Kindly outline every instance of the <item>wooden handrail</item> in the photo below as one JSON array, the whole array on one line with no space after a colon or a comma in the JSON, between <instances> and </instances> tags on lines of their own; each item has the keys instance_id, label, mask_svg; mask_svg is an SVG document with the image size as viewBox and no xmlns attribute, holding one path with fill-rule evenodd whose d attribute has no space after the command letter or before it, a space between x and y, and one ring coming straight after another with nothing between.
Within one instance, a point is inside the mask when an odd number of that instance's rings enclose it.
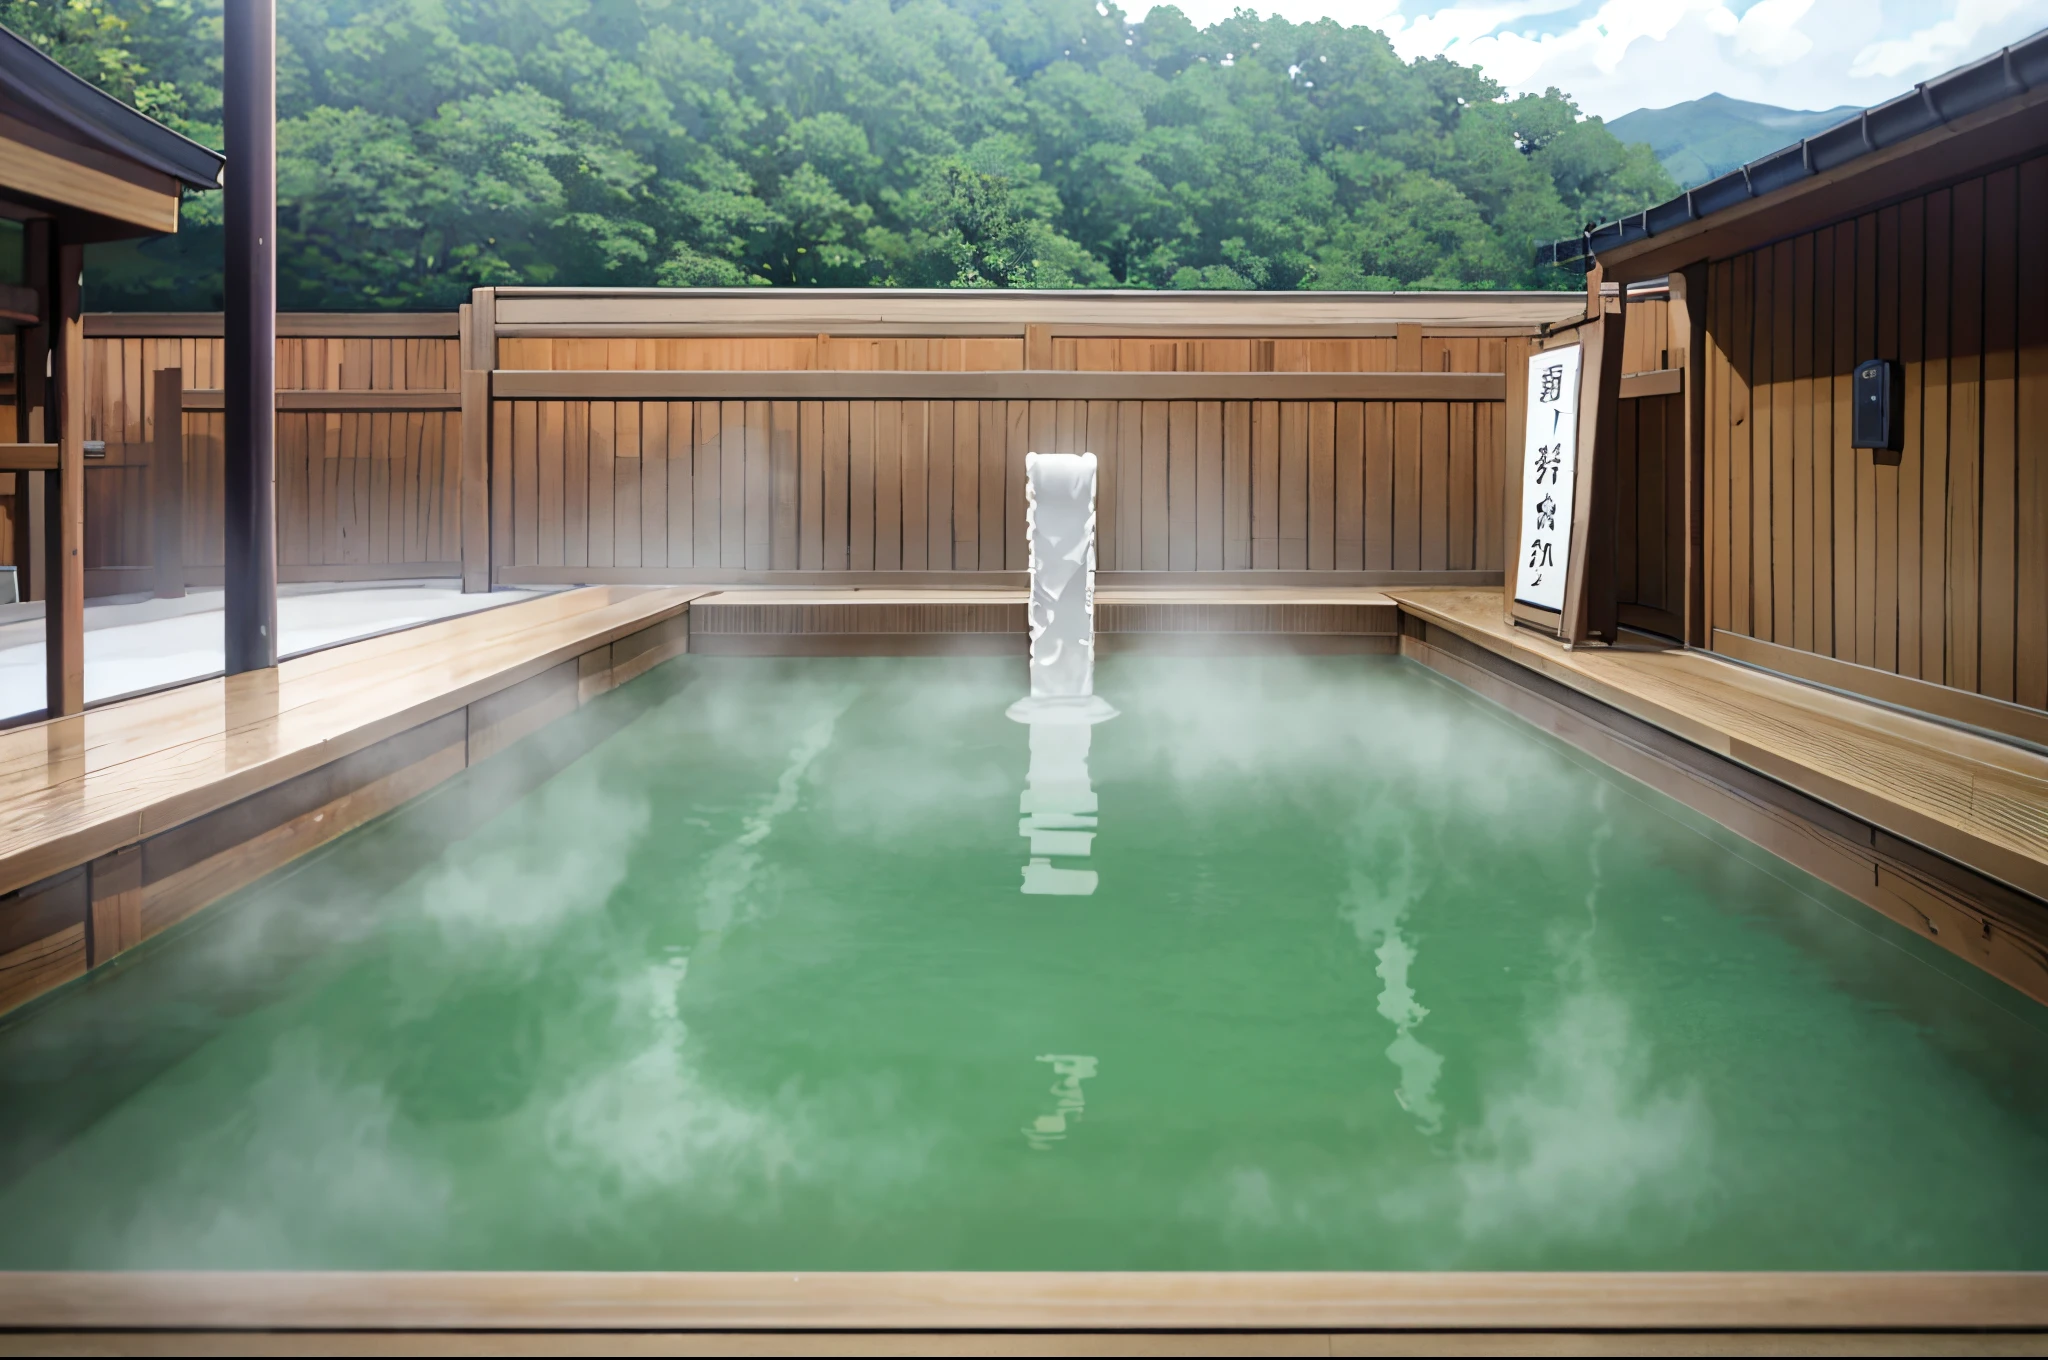
<instances>
[{"instance_id":1,"label":"wooden handrail","mask_svg":"<svg viewBox=\"0 0 2048 1360\"><path fill-rule=\"evenodd\" d=\"M1504 401L1506 378L1500 373L1111 372L1054 370L1007 370L956 372L896 370L810 370L766 371L714 370L498 370L492 374L492 395L498 399L596 400L709 400L738 399L823 400L1039 400Z\"/></svg>"}]
</instances>

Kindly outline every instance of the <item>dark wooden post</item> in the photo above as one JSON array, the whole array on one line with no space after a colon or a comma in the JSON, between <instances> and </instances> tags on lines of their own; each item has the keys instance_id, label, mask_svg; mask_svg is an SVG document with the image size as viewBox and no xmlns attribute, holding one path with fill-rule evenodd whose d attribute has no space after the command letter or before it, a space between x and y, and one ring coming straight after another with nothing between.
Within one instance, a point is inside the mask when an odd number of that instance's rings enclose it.
<instances>
[{"instance_id":1,"label":"dark wooden post","mask_svg":"<svg viewBox=\"0 0 2048 1360\"><path fill-rule=\"evenodd\" d=\"M155 373L154 407L156 423L150 474L150 490L153 515L151 540L157 598L181 598L186 592L184 569L184 456L182 422L183 397L182 370L165 368Z\"/></svg>"},{"instance_id":2,"label":"dark wooden post","mask_svg":"<svg viewBox=\"0 0 2048 1360\"><path fill-rule=\"evenodd\" d=\"M48 314L54 336L49 397L54 398L59 471L44 474L45 553L41 568L45 574L46 708L51 719L83 712L84 574L83 564L84 494L85 373L81 297L83 244L60 239L53 251L57 272L51 286L53 307Z\"/></svg>"},{"instance_id":3,"label":"dark wooden post","mask_svg":"<svg viewBox=\"0 0 2048 1360\"><path fill-rule=\"evenodd\" d=\"M226 259L224 410L225 648L229 675L276 665L277 586L274 466L275 386L275 0L235 0L224 8L224 96Z\"/></svg>"}]
</instances>

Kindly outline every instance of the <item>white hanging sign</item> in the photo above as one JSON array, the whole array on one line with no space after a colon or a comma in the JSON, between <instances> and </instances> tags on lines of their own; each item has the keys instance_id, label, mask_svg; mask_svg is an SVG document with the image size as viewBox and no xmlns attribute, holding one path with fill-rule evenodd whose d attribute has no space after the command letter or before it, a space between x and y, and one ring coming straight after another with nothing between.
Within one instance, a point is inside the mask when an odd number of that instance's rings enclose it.
<instances>
[{"instance_id":1,"label":"white hanging sign","mask_svg":"<svg viewBox=\"0 0 2048 1360\"><path fill-rule=\"evenodd\" d=\"M1516 600L1521 603L1561 613L1571 542L1582 346L1574 345L1531 355L1522 472L1521 530L1516 561Z\"/></svg>"}]
</instances>

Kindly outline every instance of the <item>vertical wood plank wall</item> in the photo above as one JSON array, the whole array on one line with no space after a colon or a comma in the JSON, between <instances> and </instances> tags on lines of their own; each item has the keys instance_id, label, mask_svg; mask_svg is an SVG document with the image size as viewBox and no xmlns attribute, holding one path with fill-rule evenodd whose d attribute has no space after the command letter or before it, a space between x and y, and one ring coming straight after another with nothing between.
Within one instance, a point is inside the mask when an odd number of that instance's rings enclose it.
<instances>
[{"instance_id":1,"label":"vertical wood plank wall","mask_svg":"<svg viewBox=\"0 0 2048 1360\"><path fill-rule=\"evenodd\" d=\"M1683 395L1671 394L1622 399L1619 412L1616 472L1616 583L1621 623L1677 637L1683 629L1685 583L1684 538ZM1623 374L1642 374L1684 367L1683 339L1675 342L1668 332L1669 305L1663 293L1629 303L1624 342Z\"/></svg>"},{"instance_id":2,"label":"vertical wood plank wall","mask_svg":"<svg viewBox=\"0 0 2048 1360\"><path fill-rule=\"evenodd\" d=\"M2048 237L2048 158L2044 156L1712 265L1708 281L1708 605L1713 629L2036 708L2048 707L2048 268L2038 244ZM1900 359L1905 367L1904 449L1895 462L1849 446L1850 376L1855 363L1870 358Z\"/></svg>"},{"instance_id":3,"label":"vertical wood plank wall","mask_svg":"<svg viewBox=\"0 0 2048 1360\"><path fill-rule=\"evenodd\" d=\"M1101 460L1097 563L1107 571L1497 572L1502 569L1505 423L1502 402L1021 400L565 401L497 401L493 414L494 476L510 482L493 535L494 563L535 580L534 569L649 570L921 572L1024 570L1023 461L1026 451L1095 452ZM582 339L505 337L498 342L502 369L806 369L987 371L1024 367L1024 340L1007 337ZM1502 372L1503 336L1417 336L1405 355L1396 337L1331 339L1048 336L1049 368L1104 372Z\"/></svg>"},{"instance_id":4,"label":"vertical wood plank wall","mask_svg":"<svg viewBox=\"0 0 2048 1360\"><path fill-rule=\"evenodd\" d=\"M282 411L276 427L277 507L280 568L291 578L422 574L422 567L442 572L460 558L459 413L451 411L343 412ZM106 441L106 457L86 466L86 547L89 594L143 589L151 558L148 466L156 421L153 372L181 368L186 389L219 387L224 342L216 336L89 336L87 340L87 438ZM452 337L300 336L277 340L276 382L280 391L445 391L456 386L459 365ZM187 412L183 416L185 456L185 563L197 580L218 572L224 558L221 490L224 418L220 412Z\"/></svg>"}]
</instances>

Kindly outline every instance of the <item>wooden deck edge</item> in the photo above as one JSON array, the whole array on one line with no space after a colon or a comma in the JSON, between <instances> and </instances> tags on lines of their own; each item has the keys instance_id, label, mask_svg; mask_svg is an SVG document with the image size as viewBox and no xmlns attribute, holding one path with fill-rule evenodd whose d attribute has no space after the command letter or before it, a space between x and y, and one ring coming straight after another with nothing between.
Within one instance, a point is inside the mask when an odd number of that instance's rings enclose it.
<instances>
[{"instance_id":1,"label":"wooden deck edge","mask_svg":"<svg viewBox=\"0 0 2048 1360\"><path fill-rule=\"evenodd\" d=\"M711 569L698 567L606 568L505 564L493 567L493 581L502 586L627 585L699 586L728 589L754 587L818 590L1029 590L1028 572L1020 570L860 571ZM1238 571L1097 571L1097 592L1223 588L1289 588L1293 589L1423 587L1499 587L1504 580L1502 571L1306 571L1263 569Z\"/></svg>"},{"instance_id":2,"label":"wooden deck edge","mask_svg":"<svg viewBox=\"0 0 2048 1360\"><path fill-rule=\"evenodd\" d=\"M690 651L699 656L780 657L917 656L1001 656L1021 658L1028 656L1028 640L1022 632L961 632L867 633L693 633ZM1097 651L1102 656L1140 655L1206 657L1268 655L1397 655L1399 638L1391 634L1205 633L1098 634Z\"/></svg>"},{"instance_id":3,"label":"wooden deck edge","mask_svg":"<svg viewBox=\"0 0 2048 1360\"><path fill-rule=\"evenodd\" d=\"M716 594L697 602L692 611L691 634L706 644L714 637L782 635L1007 635L1021 644L1028 627L1026 600L908 600L899 598L810 601L753 600L737 592ZM1098 642L1107 649L1135 635L1238 637L1261 636L1396 637L1400 612L1392 602L1231 601L1106 599L1098 592L1095 613Z\"/></svg>"},{"instance_id":4,"label":"wooden deck edge","mask_svg":"<svg viewBox=\"0 0 2048 1360\"><path fill-rule=\"evenodd\" d=\"M1680 710L1669 708L1565 665L1563 655L1522 647L1506 648L1499 638L1409 596L1398 599L1405 616L1420 620L1569 689L1595 697L1611 707L1746 766L1899 839L1967 867L2034 903L2048 902L2048 865L2000 842L1887 799L1880 794L1833 779L1827 773L1755 747ZM1819 698L1824 692L1793 676L1770 675L1768 679ZM1896 723L1901 714L1865 701L1873 726ZM1996 746L2000 739L1950 727L1956 741ZM1736 663L1715 658L1712 663L1734 667ZM1751 675L1760 674L1752 668L1736 667Z\"/></svg>"},{"instance_id":5,"label":"wooden deck edge","mask_svg":"<svg viewBox=\"0 0 2048 1360\"><path fill-rule=\"evenodd\" d=\"M1391 1330L1322 1332L1309 1330L1211 1331L817 1331L783 1332L680 1331L375 1331L128 1331L119 1333L63 1331L0 1333L0 1355L324 1355L929 1356L1268 1356L1305 1357L1557 1355L1614 1356L1758 1355L2038 1356L2043 1345L2040 1333L1984 1329L1853 1331L1463 1331Z\"/></svg>"},{"instance_id":6,"label":"wooden deck edge","mask_svg":"<svg viewBox=\"0 0 2048 1360\"><path fill-rule=\"evenodd\" d=\"M0 1328L99 1332L112 1329L522 1331L994 1330L1031 1332L1166 1330L1493 1332L1531 1330L2048 1330L2048 1276L2040 1273L1652 1273L940 1272L862 1273L410 1272L29 1272L0 1275Z\"/></svg>"},{"instance_id":7,"label":"wooden deck edge","mask_svg":"<svg viewBox=\"0 0 2048 1360\"><path fill-rule=\"evenodd\" d=\"M1417 612L1403 617L1402 652L1605 763L1686 805L2044 1004L2048 1004L2048 905L1954 860L1892 833L1775 777L1608 703L1605 698L1523 665L1519 661Z\"/></svg>"},{"instance_id":8,"label":"wooden deck edge","mask_svg":"<svg viewBox=\"0 0 2048 1360\"><path fill-rule=\"evenodd\" d=\"M225 776L186 800L192 815L139 819L76 855L85 838L75 834L56 843L74 847L75 860L0 898L0 1015L96 968L202 909L507 749L688 648L687 599L619 618L620 601L613 599L588 612L597 626L575 638L302 752Z\"/></svg>"},{"instance_id":9,"label":"wooden deck edge","mask_svg":"<svg viewBox=\"0 0 2048 1360\"><path fill-rule=\"evenodd\" d=\"M0 860L0 888L11 893L64 869L184 823L419 726L528 679L585 651L682 611L689 600L673 601L656 610L635 610L616 588L597 588L599 603L577 610L575 592L514 605L527 632L559 621L564 610L599 624L579 638L542 649L483 678L447 688L418 703L379 716L313 745L303 746L265 760L250 761L204 785L57 836ZM160 692L130 702L162 701L169 695L198 695L235 713L231 731L237 735L258 730L281 715L274 671L214 679ZM477 611L303 655L282 664L289 669L330 670L416 641L429 629L459 632L497 611ZM63 725L79 722L68 718L50 724L53 744L64 739ZM388 682L402 681L430 662L383 677Z\"/></svg>"},{"instance_id":10,"label":"wooden deck edge","mask_svg":"<svg viewBox=\"0 0 2048 1360\"><path fill-rule=\"evenodd\" d=\"M2048 748L2048 712L1943 685L1716 629L1711 635L1713 653L1810 684L1828 687L1904 710Z\"/></svg>"}]
</instances>

